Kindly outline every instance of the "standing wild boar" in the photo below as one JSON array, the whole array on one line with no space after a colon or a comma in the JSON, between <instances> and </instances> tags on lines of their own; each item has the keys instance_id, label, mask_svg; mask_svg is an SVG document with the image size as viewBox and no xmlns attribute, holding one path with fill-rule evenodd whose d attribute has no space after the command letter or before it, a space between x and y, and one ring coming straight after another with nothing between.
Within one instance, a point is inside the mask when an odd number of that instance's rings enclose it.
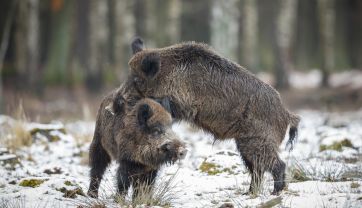
<instances>
[{"instance_id":1,"label":"standing wild boar","mask_svg":"<svg viewBox=\"0 0 362 208\"><path fill-rule=\"evenodd\" d=\"M119 193L123 195L127 194L128 189L132 184L134 191L133 196L137 196L138 188L142 186L147 186L152 187L159 168L164 164L173 163L177 160L185 157L186 151L184 143L180 141L171 129L172 118L170 114L158 103L151 99L141 99L137 101L134 99L135 104L132 106L128 106L121 94L125 88L125 85L115 92L104 99L98 112L95 130L93 140L91 144L89 156L90 160L90 175L91 179L89 187L88 194L93 197L98 197L98 191L101 180L105 170L111 160L116 160L119 164L117 175L117 184Z\"/></svg>"},{"instance_id":2,"label":"standing wild boar","mask_svg":"<svg viewBox=\"0 0 362 208\"><path fill-rule=\"evenodd\" d=\"M245 164L251 174L252 178L249 191L253 193L257 191L265 171L271 172L274 180L274 187L273 194L278 194L285 186L285 163L278 157L278 150L288 128L290 126L288 143L292 144L297 134L297 129L300 118L286 109L282 104L279 93L271 86L263 82L251 73L239 65L220 56L204 44L189 42L158 49L144 49L141 39L135 39L132 44L134 54L129 63L132 72L129 81L133 81L137 91L145 97L160 99L169 104L170 110L173 117L188 121L213 134L216 139L224 140L230 138L234 138L238 149Z\"/></svg>"}]
</instances>

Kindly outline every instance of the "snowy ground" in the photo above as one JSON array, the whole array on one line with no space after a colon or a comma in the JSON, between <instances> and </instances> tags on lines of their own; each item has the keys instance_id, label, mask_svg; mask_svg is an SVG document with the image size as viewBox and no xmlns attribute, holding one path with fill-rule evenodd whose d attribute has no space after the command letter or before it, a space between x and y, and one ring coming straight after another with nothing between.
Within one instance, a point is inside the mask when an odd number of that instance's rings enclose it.
<instances>
[{"instance_id":1,"label":"snowy ground","mask_svg":"<svg viewBox=\"0 0 362 208\"><path fill-rule=\"evenodd\" d=\"M281 147L281 155L288 165L288 188L278 197L270 195L272 188L272 181L270 175L266 175L261 193L256 197L242 194L248 190L250 178L235 149L233 142L213 142L212 137L183 124L174 125L174 129L188 145L189 153L185 160L175 165L163 168L158 181L159 186L171 177L173 178L171 194L175 200L171 203L172 207L219 207L225 203L230 203L237 207L268 207L268 203L276 203L278 207L362 207L362 111L341 114L310 111L299 111L302 118L298 143L292 152L284 151L285 143ZM6 116L0 116L0 142L4 143L7 138L33 132L33 145L10 152L3 145L0 149L0 204L19 203L26 207L75 207L79 204L90 200L81 193L86 193L89 179L86 159L88 146L93 133L94 123L90 122L81 122L63 124L59 123L48 125L42 125L31 123L22 124L23 130L11 131L20 123ZM115 192L114 179L116 164L113 163L107 171L101 186L101 199L108 202L110 206L114 205L113 196ZM41 182L35 187L24 187L30 178Z\"/></svg>"}]
</instances>

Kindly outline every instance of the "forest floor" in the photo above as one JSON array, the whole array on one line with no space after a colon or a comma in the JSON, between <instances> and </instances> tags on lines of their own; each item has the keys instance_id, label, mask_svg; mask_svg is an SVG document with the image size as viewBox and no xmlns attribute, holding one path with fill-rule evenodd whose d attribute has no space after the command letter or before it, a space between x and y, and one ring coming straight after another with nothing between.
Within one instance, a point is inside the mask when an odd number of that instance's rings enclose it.
<instances>
[{"instance_id":1,"label":"forest floor","mask_svg":"<svg viewBox=\"0 0 362 208\"><path fill-rule=\"evenodd\" d=\"M266 174L260 193L256 196L244 195L248 189L250 177L238 154L233 141L217 142L209 135L182 123L173 125L174 130L187 144L188 154L185 160L171 166L163 167L156 183L156 192L167 192L159 195L156 204L167 207L218 207L232 204L236 207L295 207L362 207L362 109L358 111L339 113L323 113L319 111L305 110L297 111L302 117L298 142L291 152L285 150L285 144L281 144L281 156L288 166L287 175L288 187L278 196L271 195L273 183L271 176ZM0 207L78 207L94 204L105 204L109 207L116 207L115 190L115 183L114 179L116 164L112 163L106 172L105 177L101 185L100 200L94 201L85 195L89 181L87 161L87 154L94 128L94 122L79 121L73 122L65 122L54 121L49 124L42 124L13 119L7 116L0 116L0 136L2 143L0 150ZM127 196L126 201L131 197Z\"/></svg>"},{"instance_id":2,"label":"forest floor","mask_svg":"<svg viewBox=\"0 0 362 208\"><path fill-rule=\"evenodd\" d=\"M307 73L292 73L291 78L292 91L281 91L281 97L288 106L302 116L298 141L293 151L285 151L285 143L280 146L282 159L287 163L287 174L288 188L279 196L270 195L273 184L270 174L266 174L260 193L256 196L243 195L248 189L250 177L237 152L233 141L215 142L213 137L184 123L174 125L173 129L187 144L189 151L186 159L172 166L163 167L155 187L158 191L157 200L151 203L174 207L219 207L223 205L232 204L236 207L307 207L362 207L362 81L362 71L350 71L333 74L330 80L331 88L318 88L321 79L320 72L312 71ZM96 112L103 96L109 89L97 94L89 94L82 87L71 89L47 88L41 98L25 91L19 91L13 87L4 86L5 114L12 116L0 115L0 207L75 207L79 205L105 204L109 207L116 207L115 190L115 162L110 166L101 185L100 200L95 201L85 196L89 184L88 149L93 135ZM259 74L260 79L272 84L269 74Z\"/></svg>"}]
</instances>

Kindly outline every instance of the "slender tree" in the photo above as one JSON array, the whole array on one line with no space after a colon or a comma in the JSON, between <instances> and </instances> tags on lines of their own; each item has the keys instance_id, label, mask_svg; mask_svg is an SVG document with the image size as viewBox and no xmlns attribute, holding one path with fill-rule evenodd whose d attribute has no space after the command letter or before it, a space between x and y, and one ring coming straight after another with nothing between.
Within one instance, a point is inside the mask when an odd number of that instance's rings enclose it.
<instances>
[{"instance_id":1,"label":"slender tree","mask_svg":"<svg viewBox=\"0 0 362 208\"><path fill-rule=\"evenodd\" d=\"M329 85L328 81L330 73L333 69L335 64L334 59L334 44L335 40L334 31L335 19L334 0L318 0L319 21L320 27L320 37L322 52L322 63L321 67L322 73L322 78L321 87L328 87Z\"/></svg>"},{"instance_id":2,"label":"slender tree","mask_svg":"<svg viewBox=\"0 0 362 208\"><path fill-rule=\"evenodd\" d=\"M291 41L293 34L296 10L297 0L280 0L280 8L277 17L276 21L275 40L276 44L272 44L274 45L275 56L276 62L274 69L275 70L276 88L280 89L284 89L289 88L289 83L288 79L289 75L289 70L293 68L290 55L291 51Z\"/></svg>"},{"instance_id":3,"label":"slender tree","mask_svg":"<svg viewBox=\"0 0 362 208\"><path fill-rule=\"evenodd\" d=\"M237 54L238 46L238 38L239 13L238 7L240 3L238 0L220 1L214 0L212 8L211 31L211 43L214 48L219 52L220 52L224 55L233 60L238 61L238 52Z\"/></svg>"},{"instance_id":4,"label":"slender tree","mask_svg":"<svg viewBox=\"0 0 362 208\"><path fill-rule=\"evenodd\" d=\"M75 1L71 0L52 0L50 3L51 18L50 29L50 35L48 47L48 53L46 59L45 78L48 84L65 84L68 79L68 71L70 56L70 52L72 40L72 15Z\"/></svg>"},{"instance_id":5,"label":"slender tree","mask_svg":"<svg viewBox=\"0 0 362 208\"><path fill-rule=\"evenodd\" d=\"M23 1L19 1L17 11L15 36L16 38L16 60L15 62L17 71L19 76L22 81L20 82L23 87L27 87L34 90L39 90L39 74L38 70L39 66L39 14L39 0L25 0Z\"/></svg>"},{"instance_id":6,"label":"slender tree","mask_svg":"<svg viewBox=\"0 0 362 208\"><path fill-rule=\"evenodd\" d=\"M179 6L174 4L179 4L178 0L171 0L167 1L163 0L148 0L146 6L147 12L146 17L146 21L147 45L154 47L160 47L169 45L176 42L178 39L178 26Z\"/></svg>"},{"instance_id":7,"label":"slender tree","mask_svg":"<svg viewBox=\"0 0 362 208\"><path fill-rule=\"evenodd\" d=\"M27 44L27 65L29 73L29 83L31 87L37 91L41 90L40 89L40 79L39 73L40 49L40 43L39 39L40 35L40 31L39 10L39 0L29 0L29 5L28 3L29 11L28 27Z\"/></svg>"},{"instance_id":8,"label":"slender tree","mask_svg":"<svg viewBox=\"0 0 362 208\"><path fill-rule=\"evenodd\" d=\"M115 0L114 5L115 12L114 35L115 45L114 43L115 64L116 72L118 75L118 80L121 82L125 80L128 73L128 61L131 55L130 43L136 34L135 22L134 7L134 0L125 0L123 1Z\"/></svg>"},{"instance_id":9,"label":"slender tree","mask_svg":"<svg viewBox=\"0 0 362 208\"><path fill-rule=\"evenodd\" d=\"M72 69L73 71L73 79L77 79L78 76L82 80L86 77L86 73L90 71L90 57L89 59L90 53L90 0L76 0L76 8L75 39L75 44L74 42L75 47L74 49L75 55L72 59L73 65ZM76 81L81 81L79 80L73 80Z\"/></svg>"},{"instance_id":10,"label":"slender tree","mask_svg":"<svg viewBox=\"0 0 362 208\"><path fill-rule=\"evenodd\" d=\"M243 52L243 58L244 62L242 64L244 65L251 70L255 70L257 66L257 56L258 58L256 51L258 38L257 40L258 28L258 17L257 2L254 0L242 0L243 4L242 11L242 20L243 20L241 24L243 25L242 36L242 45L241 45Z\"/></svg>"},{"instance_id":11,"label":"slender tree","mask_svg":"<svg viewBox=\"0 0 362 208\"><path fill-rule=\"evenodd\" d=\"M27 6L28 2L29 1L19 1L18 5L17 6L17 12L15 21L16 25L15 30L15 66L18 78L21 82L16 83L25 89L25 83L27 83L28 74L27 73L27 52L26 48L27 44L27 32L28 26L27 21L29 18L29 14Z\"/></svg>"},{"instance_id":12,"label":"slender tree","mask_svg":"<svg viewBox=\"0 0 362 208\"><path fill-rule=\"evenodd\" d=\"M210 43L211 34L210 25L211 5L212 1L206 0L196 0L198 1L190 0L182 0L181 13L181 32L180 30L181 35L180 37L182 41L196 41L201 42Z\"/></svg>"},{"instance_id":13,"label":"slender tree","mask_svg":"<svg viewBox=\"0 0 362 208\"><path fill-rule=\"evenodd\" d=\"M107 0L91 0L90 3L90 42L89 59L90 61L88 74L87 72L86 82L88 89L93 90L99 90L103 84L103 80L106 68L108 64L108 57L107 59L108 49L108 25L107 17L108 9L108 5Z\"/></svg>"},{"instance_id":14,"label":"slender tree","mask_svg":"<svg viewBox=\"0 0 362 208\"><path fill-rule=\"evenodd\" d=\"M146 15L147 10L146 9L146 5L147 1L145 0L134 0L134 4L133 8L135 21L135 32L137 36L146 37L147 35L147 31L146 19L147 13ZM153 15L155 15L154 13Z\"/></svg>"},{"instance_id":15,"label":"slender tree","mask_svg":"<svg viewBox=\"0 0 362 208\"><path fill-rule=\"evenodd\" d=\"M3 65L5 57L6 52L8 48L10 36L11 26L12 28L13 20L15 15L15 11L18 3L18 0L14 0L10 5L10 9L9 9L7 17L3 28L0 45L0 114L3 110L3 104L4 106L3 96L3 86L2 79Z\"/></svg>"}]
</instances>

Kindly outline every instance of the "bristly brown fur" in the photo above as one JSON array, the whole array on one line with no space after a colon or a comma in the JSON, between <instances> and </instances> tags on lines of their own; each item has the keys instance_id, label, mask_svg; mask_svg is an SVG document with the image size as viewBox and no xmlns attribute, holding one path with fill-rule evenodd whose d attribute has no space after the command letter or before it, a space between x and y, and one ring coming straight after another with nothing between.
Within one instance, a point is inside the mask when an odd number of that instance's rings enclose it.
<instances>
[{"instance_id":1,"label":"bristly brown fur","mask_svg":"<svg viewBox=\"0 0 362 208\"><path fill-rule=\"evenodd\" d=\"M274 88L260 80L254 75L239 65L217 54L208 45L192 42L188 42L158 49L144 49L134 54L129 63L132 73L129 80L134 82L135 89L144 96L159 99L168 99L172 115L177 119L191 122L214 135L216 139L225 139L234 138L243 160L248 168L255 175L250 188L252 192L260 182L254 178L261 178L265 170L272 173L274 180L274 189L273 193L278 194L285 186L285 163L278 157L278 149L290 124L292 131L290 141L294 140L300 118L287 110L283 105L279 94ZM146 61L151 61L155 67L147 68ZM259 164L254 161L264 161ZM154 64L157 60L160 64Z\"/></svg>"},{"instance_id":2,"label":"bristly brown fur","mask_svg":"<svg viewBox=\"0 0 362 208\"><path fill-rule=\"evenodd\" d=\"M150 99L141 99L137 92L132 90L126 82L118 89L106 97L103 101L98 112L94 136L93 140L90 147L90 163L91 169L90 173L91 179L88 194L93 197L97 197L100 183L105 170L111 160L116 160L119 164L117 175L118 190L121 194L125 195L132 184L134 190L134 196L137 196L137 187L146 185L152 187L158 171L162 165L172 163L179 159L183 158L186 152L184 143L175 135L171 129L172 119L170 113L154 100Z\"/></svg>"}]
</instances>

